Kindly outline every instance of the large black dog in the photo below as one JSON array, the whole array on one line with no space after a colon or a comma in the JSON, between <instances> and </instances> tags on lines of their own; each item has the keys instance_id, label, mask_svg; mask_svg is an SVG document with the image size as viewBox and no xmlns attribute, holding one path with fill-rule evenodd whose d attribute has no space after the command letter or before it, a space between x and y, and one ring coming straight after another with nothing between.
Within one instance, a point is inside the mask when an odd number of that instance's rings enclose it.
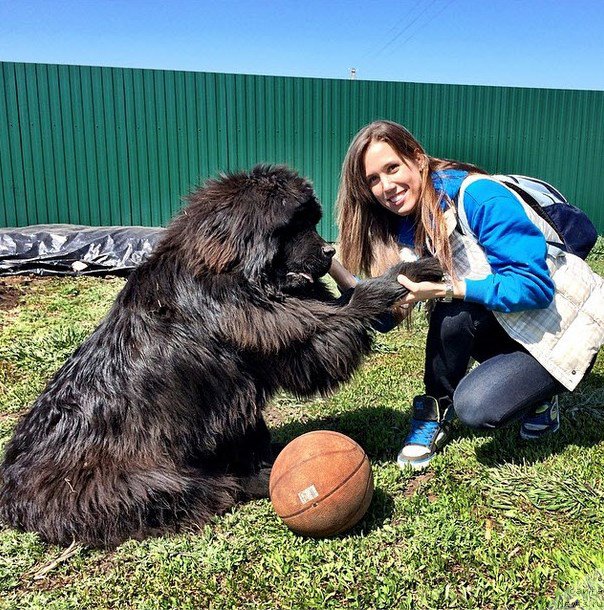
<instances>
[{"instance_id":1,"label":"large black dog","mask_svg":"<svg viewBox=\"0 0 604 610\"><path fill-rule=\"evenodd\" d=\"M382 277L359 284L349 299L335 299L318 279L328 271L334 251L315 231L322 212L309 183L284 167L259 166L252 170L210 181L189 196L188 204L168 228L150 258L133 272L104 321L60 369L20 423L8 445L1 470L0 515L7 524L38 533L48 542L68 544L74 540L94 546L113 546L129 538L140 538L198 525L242 500L267 495L271 458L270 436L261 411L277 389L283 388L299 395L328 392L349 378L370 348L371 322L406 292L394 279L400 271L415 279L439 279L440 267L431 260L397 266Z\"/></svg>"}]
</instances>

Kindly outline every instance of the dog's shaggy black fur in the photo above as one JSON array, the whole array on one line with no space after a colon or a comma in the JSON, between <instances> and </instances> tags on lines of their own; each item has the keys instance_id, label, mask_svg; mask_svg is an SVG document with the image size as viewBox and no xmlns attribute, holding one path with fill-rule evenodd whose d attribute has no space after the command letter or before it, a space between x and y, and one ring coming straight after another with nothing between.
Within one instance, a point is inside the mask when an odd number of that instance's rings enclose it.
<instances>
[{"instance_id":1,"label":"dog's shaggy black fur","mask_svg":"<svg viewBox=\"0 0 604 610\"><path fill-rule=\"evenodd\" d=\"M67 545L74 540L94 546L113 546L129 538L140 538L199 525L243 500L267 495L271 459L270 436L262 416L263 407L279 387L301 395L331 391L352 374L370 348L370 323L406 291L394 279L400 270L415 279L439 279L441 269L432 261L401 265L384 276L359 284L349 301L333 298L318 278L328 271L334 251L314 230L322 212L309 184L286 168L259 166L250 172L223 177L192 193L184 210L172 223L150 258L133 272L105 319L55 375L28 414L23 417L7 447L1 471L0 514L5 523L40 534L47 541Z\"/></svg>"}]
</instances>

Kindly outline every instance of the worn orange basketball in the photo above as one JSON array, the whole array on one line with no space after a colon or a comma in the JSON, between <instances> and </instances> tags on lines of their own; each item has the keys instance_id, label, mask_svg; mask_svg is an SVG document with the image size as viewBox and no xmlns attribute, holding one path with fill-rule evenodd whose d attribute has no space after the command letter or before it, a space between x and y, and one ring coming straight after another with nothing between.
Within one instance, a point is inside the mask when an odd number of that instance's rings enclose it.
<instances>
[{"instance_id":1,"label":"worn orange basketball","mask_svg":"<svg viewBox=\"0 0 604 610\"><path fill-rule=\"evenodd\" d=\"M273 466L269 484L270 498L276 512L289 528L299 534L314 537L324 537L344 532L359 522L368 509L374 490L371 465L367 456L358 443L341 433L323 430L306 433L290 442L279 454Z\"/></svg>"}]
</instances>

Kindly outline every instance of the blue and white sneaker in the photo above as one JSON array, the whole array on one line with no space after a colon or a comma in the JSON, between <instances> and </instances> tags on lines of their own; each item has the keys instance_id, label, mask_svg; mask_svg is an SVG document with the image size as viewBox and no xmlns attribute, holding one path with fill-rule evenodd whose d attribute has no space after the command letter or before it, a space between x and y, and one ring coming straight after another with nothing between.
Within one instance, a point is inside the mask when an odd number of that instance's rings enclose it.
<instances>
[{"instance_id":1,"label":"blue and white sneaker","mask_svg":"<svg viewBox=\"0 0 604 610\"><path fill-rule=\"evenodd\" d=\"M520 437L524 440L536 440L549 433L555 433L560 428L560 416L558 400L557 394L552 399L541 404L533 411L530 414L523 417L520 429Z\"/></svg>"},{"instance_id":2,"label":"blue and white sneaker","mask_svg":"<svg viewBox=\"0 0 604 610\"><path fill-rule=\"evenodd\" d=\"M440 401L430 396L424 395L414 397L413 404L413 417L411 423L411 429L397 458L397 464L402 469L410 468L417 470L425 468L438 450L443 446L450 434L451 421L454 415L454 410L450 400L445 398Z\"/></svg>"}]
</instances>

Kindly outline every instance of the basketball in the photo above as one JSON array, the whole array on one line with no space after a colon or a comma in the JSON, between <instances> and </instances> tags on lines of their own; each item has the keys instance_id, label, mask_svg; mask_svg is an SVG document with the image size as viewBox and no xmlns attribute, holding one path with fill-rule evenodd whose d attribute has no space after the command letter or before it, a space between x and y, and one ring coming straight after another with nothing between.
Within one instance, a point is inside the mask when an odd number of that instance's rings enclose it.
<instances>
[{"instance_id":1,"label":"basketball","mask_svg":"<svg viewBox=\"0 0 604 610\"><path fill-rule=\"evenodd\" d=\"M273 466L269 483L270 498L275 511L288 527L296 533L312 537L325 537L342 533L357 524L367 511L373 494L373 476L369 459L360 445L350 438L338 432L322 430L306 433L290 442L279 454Z\"/></svg>"}]
</instances>

